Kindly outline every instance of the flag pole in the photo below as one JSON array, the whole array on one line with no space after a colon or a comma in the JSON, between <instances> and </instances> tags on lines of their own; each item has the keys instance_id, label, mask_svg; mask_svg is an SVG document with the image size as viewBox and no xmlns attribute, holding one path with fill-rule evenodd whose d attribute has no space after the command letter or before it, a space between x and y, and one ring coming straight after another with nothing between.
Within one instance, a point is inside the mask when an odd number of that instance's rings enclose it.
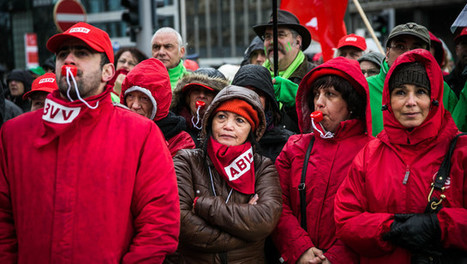
<instances>
[{"instance_id":1,"label":"flag pole","mask_svg":"<svg viewBox=\"0 0 467 264\"><path fill-rule=\"evenodd\" d=\"M277 0L272 0L273 16L273 56L274 64L273 62L274 70L274 77L278 76L278 35L277 16Z\"/></svg>"},{"instance_id":2,"label":"flag pole","mask_svg":"<svg viewBox=\"0 0 467 264\"><path fill-rule=\"evenodd\" d=\"M362 19L374 41L381 54L385 54L385 53L379 41L376 36L372 27L369 22L365 13L361 7L358 0L353 0L353 2L357 9Z\"/></svg>"}]
</instances>

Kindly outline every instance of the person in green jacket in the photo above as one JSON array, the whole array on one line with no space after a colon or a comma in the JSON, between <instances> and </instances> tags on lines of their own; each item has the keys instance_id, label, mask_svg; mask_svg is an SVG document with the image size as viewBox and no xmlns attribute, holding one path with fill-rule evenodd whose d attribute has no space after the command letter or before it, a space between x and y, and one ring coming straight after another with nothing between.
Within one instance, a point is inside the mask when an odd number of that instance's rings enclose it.
<instances>
[{"instance_id":1,"label":"person in green jacket","mask_svg":"<svg viewBox=\"0 0 467 264\"><path fill-rule=\"evenodd\" d=\"M372 116L372 127L373 137L383 130L382 99L382 93L385 80L389 69L397 58L398 57L407 51L419 48L423 49L430 50L430 38L428 30L423 26L410 21L409 23L398 25L390 32L386 45L386 56L381 65L380 74L367 78L370 94L370 104ZM458 100L457 97L447 84L444 81L443 103L444 107L452 113L456 106Z\"/></svg>"},{"instance_id":2,"label":"person in green jacket","mask_svg":"<svg viewBox=\"0 0 467 264\"><path fill-rule=\"evenodd\" d=\"M466 82L463 89L461 91L459 95L459 100L456 106L456 107L452 113L452 116L459 130L463 132L467 132L467 82Z\"/></svg>"},{"instance_id":3,"label":"person in green jacket","mask_svg":"<svg viewBox=\"0 0 467 264\"><path fill-rule=\"evenodd\" d=\"M168 71L171 83L172 91L176 88L178 81L189 71L184 67L182 58L185 54L185 47L181 36L175 29L168 27L163 27L156 31L152 38L151 44L152 48L152 57L160 60L165 66Z\"/></svg>"},{"instance_id":4,"label":"person in green jacket","mask_svg":"<svg viewBox=\"0 0 467 264\"><path fill-rule=\"evenodd\" d=\"M300 133L298 126L298 119L295 107L295 99L299 84L302 79L315 65L308 61L303 51L310 45L312 39L309 30L300 24L298 19L294 14L284 10L278 10L277 14L278 36L278 76L274 76L273 27L272 14L269 22L263 24L255 25L253 29L257 35L264 41L264 48L267 59L263 66L270 70L276 98L279 103L283 118L280 125L296 133Z\"/></svg>"}]
</instances>

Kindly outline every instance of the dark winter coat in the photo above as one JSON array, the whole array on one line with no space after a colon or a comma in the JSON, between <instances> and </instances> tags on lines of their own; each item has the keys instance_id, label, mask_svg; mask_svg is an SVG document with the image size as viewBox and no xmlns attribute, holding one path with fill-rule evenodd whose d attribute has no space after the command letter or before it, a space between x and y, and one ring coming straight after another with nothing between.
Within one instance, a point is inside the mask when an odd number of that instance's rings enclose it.
<instances>
[{"instance_id":1,"label":"dark winter coat","mask_svg":"<svg viewBox=\"0 0 467 264\"><path fill-rule=\"evenodd\" d=\"M9 100L4 98L4 90L3 90L1 82L0 83L0 126L1 128L2 124L8 120L13 118L23 113L22 109L15 105L14 103Z\"/></svg>"},{"instance_id":2,"label":"dark winter coat","mask_svg":"<svg viewBox=\"0 0 467 264\"><path fill-rule=\"evenodd\" d=\"M272 162L268 159L254 153L255 181L255 192L260 197L256 205L248 205L251 195L242 194L234 190L227 204L225 201L231 189L222 176L219 175L205 151L200 149L194 150L182 150L174 159L174 164L178 180L181 210L181 226L178 263L224 263L220 258L225 258L228 263L264 263L264 240L274 229L281 211L281 194L277 172ZM261 138L265 128L265 119L260 105L258 96L252 91L237 86L229 86L220 92L207 110L204 121L208 121L213 112L221 102L235 98L240 98L251 104L258 113L260 118L260 123L254 135L256 139ZM206 136L206 122L201 135ZM193 210L194 197L199 197ZM213 187L217 195L215 197Z\"/></svg>"}]
</instances>

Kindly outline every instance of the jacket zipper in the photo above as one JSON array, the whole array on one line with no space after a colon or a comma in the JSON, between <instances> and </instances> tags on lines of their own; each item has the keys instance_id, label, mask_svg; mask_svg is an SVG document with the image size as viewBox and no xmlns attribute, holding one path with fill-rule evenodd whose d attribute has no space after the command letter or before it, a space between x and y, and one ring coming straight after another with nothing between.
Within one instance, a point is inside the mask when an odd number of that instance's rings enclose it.
<instances>
[{"instance_id":1,"label":"jacket zipper","mask_svg":"<svg viewBox=\"0 0 467 264\"><path fill-rule=\"evenodd\" d=\"M407 182L409 177L410 171L408 166L407 165L405 175L403 180L403 184L406 185Z\"/></svg>"}]
</instances>

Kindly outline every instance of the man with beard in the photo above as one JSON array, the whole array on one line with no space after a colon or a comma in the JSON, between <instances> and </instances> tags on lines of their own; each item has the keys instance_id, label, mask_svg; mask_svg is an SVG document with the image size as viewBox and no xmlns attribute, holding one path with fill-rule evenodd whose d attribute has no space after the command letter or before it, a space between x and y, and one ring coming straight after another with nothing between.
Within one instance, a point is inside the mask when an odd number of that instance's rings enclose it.
<instances>
[{"instance_id":1,"label":"man with beard","mask_svg":"<svg viewBox=\"0 0 467 264\"><path fill-rule=\"evenodd\" d=\"M52 36L47 43L47 48L56 54L56 73L59 89L54 91L47 97L43 111L30 112L5 123L0 131L0 263L162 263L166 254L174 252L178 245L179 223L179 202L177 184L171 157L159 128L150 120L112 104L110 96L111 88L105 85L114 75L113 50L108 33L80 21L63 33Z\"/></svg>"},{"instance_id":2,"label":"man with beard","mask_svg":"<svg viewBox=\"0 0 467 264\"><path fill-rule=\"evenodd\" d=\"M289 130L299 133L297 118L297 114L295 110L295 98L299 84L303 77L315 66L307 60L303 52L311 43L311 35L307 29L299 23L298 18L293 14L284 10L278 10L277 14L278 36L278 76L274 76L274 66L273 35L273 25L272 14L269 23L254 26L253 29L258 36L263 40L267 59L263 65L270 71L273 81L275 93L277 100L280 104L283 115L282 125Z\"/></svg>"}]
</instances>

